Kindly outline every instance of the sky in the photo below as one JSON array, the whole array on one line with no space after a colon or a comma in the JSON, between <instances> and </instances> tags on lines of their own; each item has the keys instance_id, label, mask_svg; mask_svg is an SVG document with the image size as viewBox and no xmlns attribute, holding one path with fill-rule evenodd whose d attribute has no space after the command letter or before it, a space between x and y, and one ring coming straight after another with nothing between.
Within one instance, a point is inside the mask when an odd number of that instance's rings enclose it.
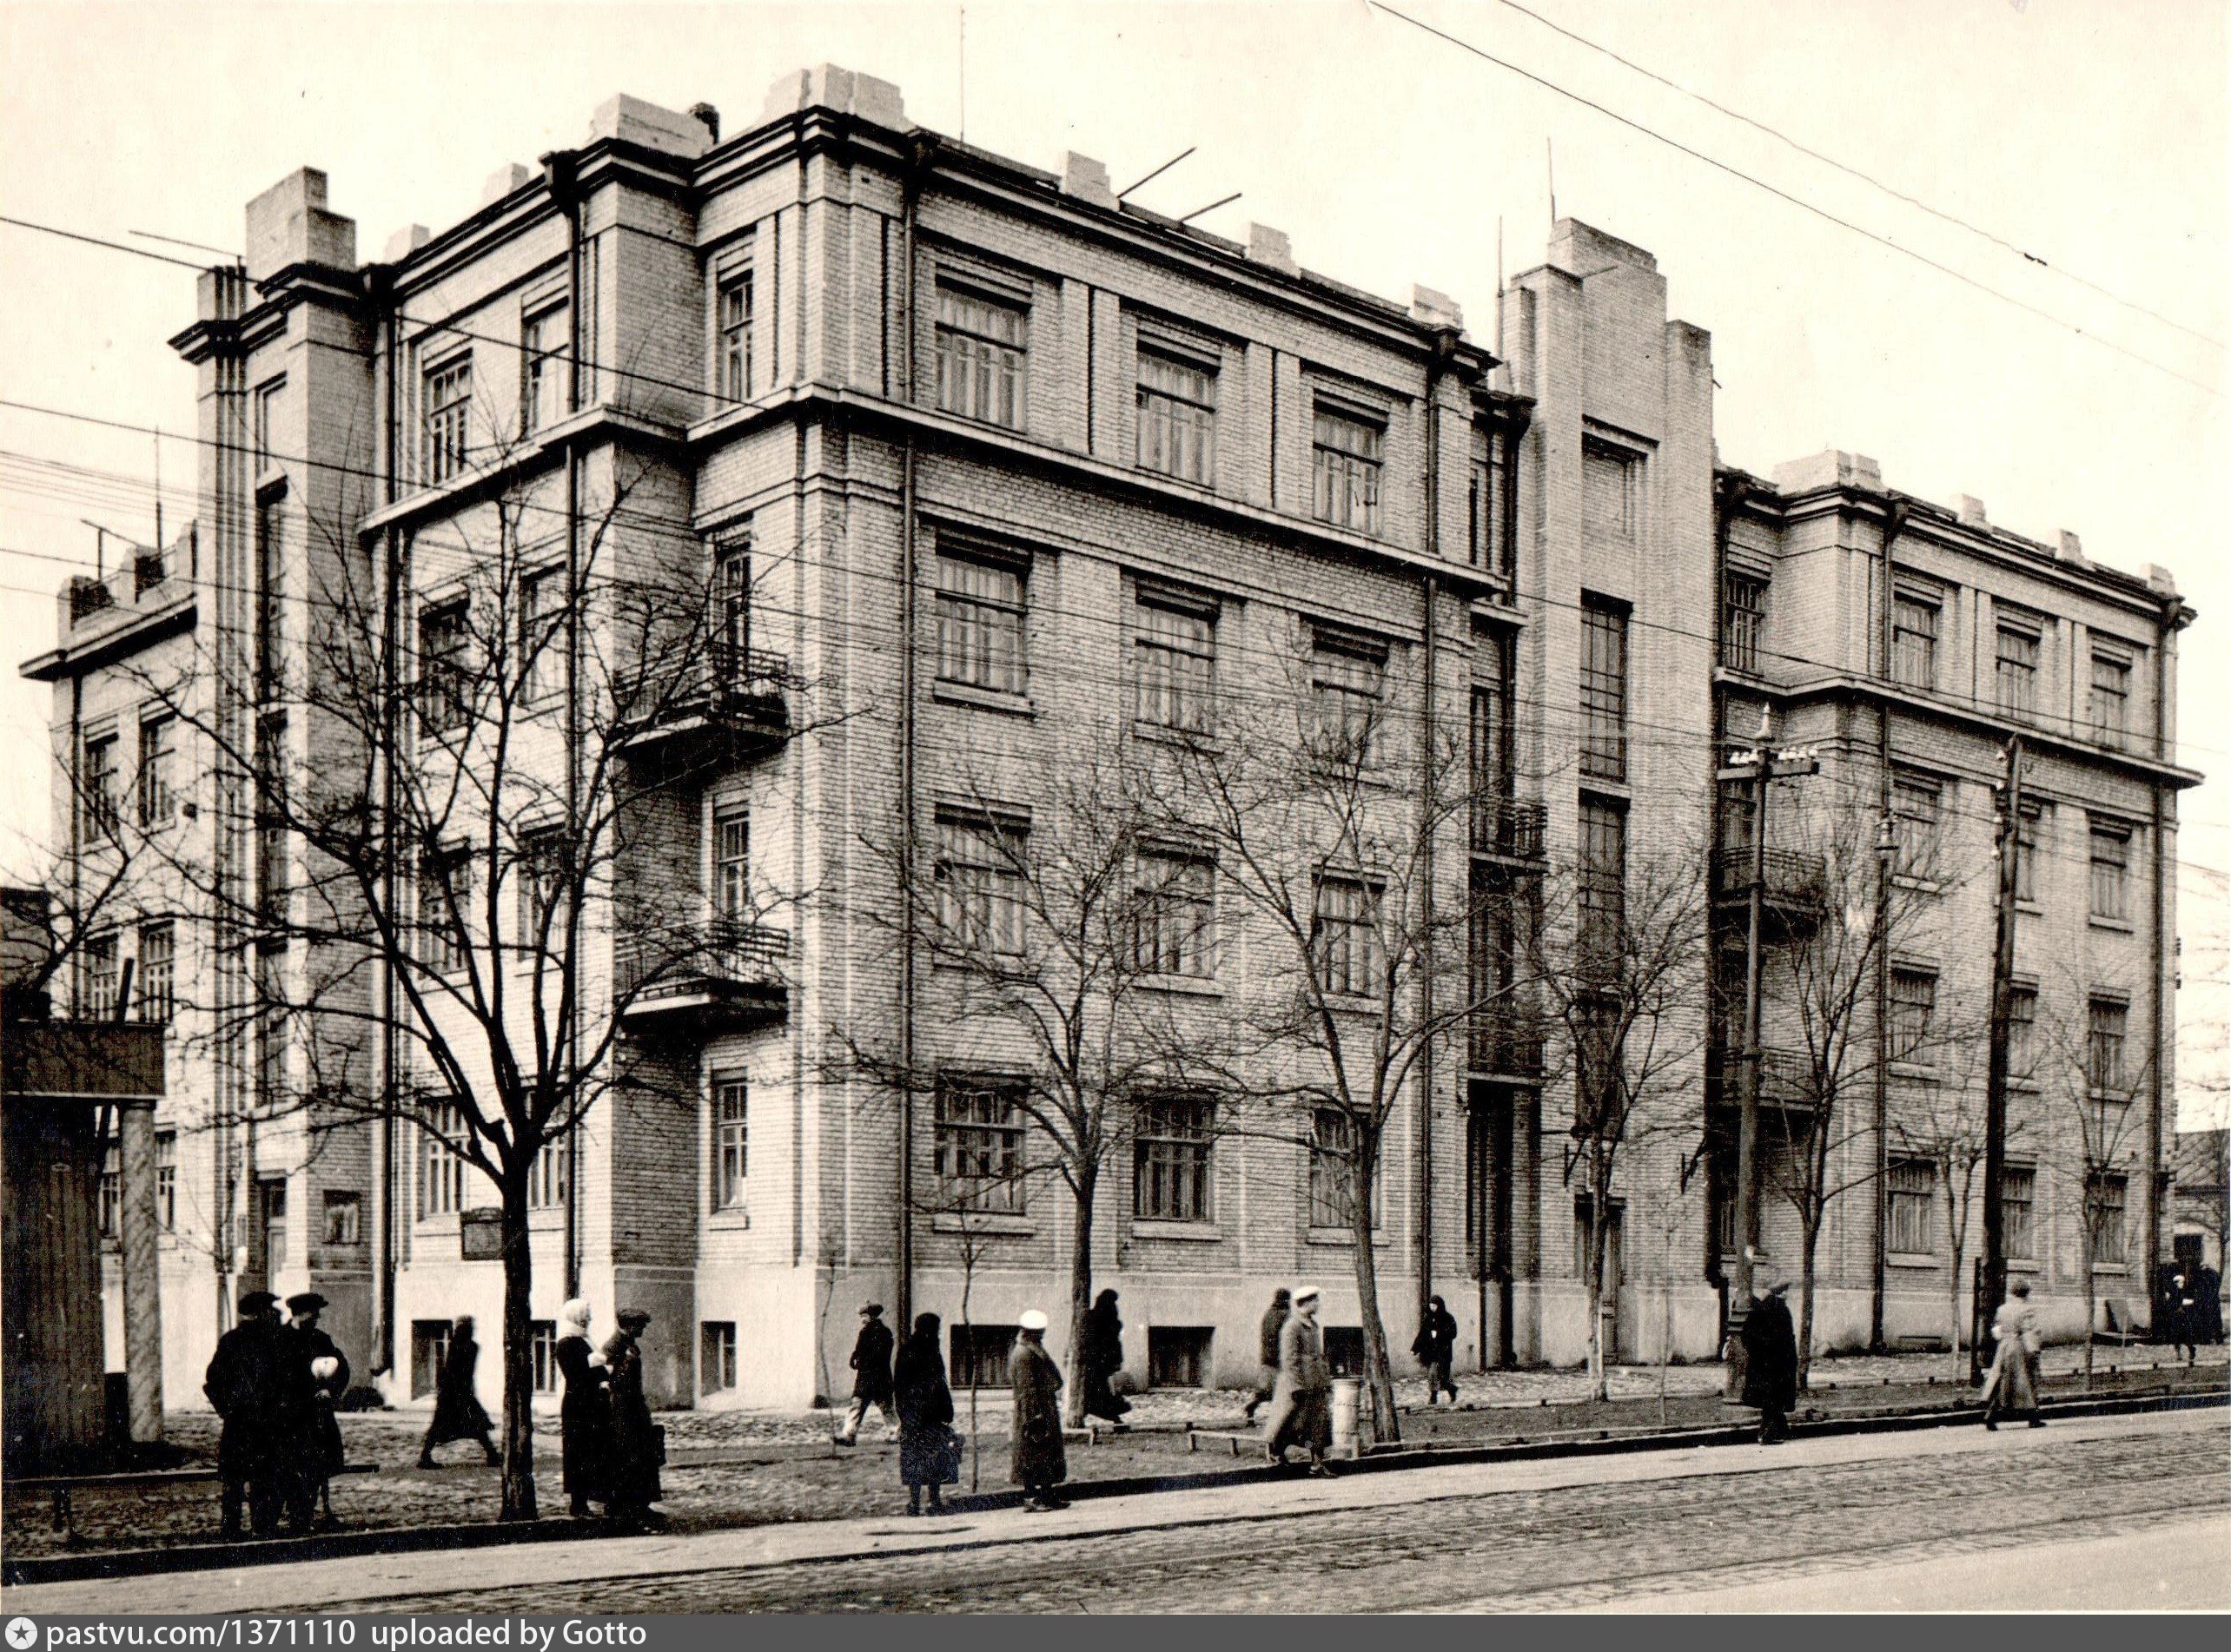
<instances>
[{"instance_id":1,"label":"sky","mask_svg":"<svg viewBox=\"0 0 2231 1652\"><path fill-rule=\"evenodd\" d=\"M792 68L831 61L897 83L914 121L1043 168L1069 149L1104 160L1119 189L1191 145L1195 152L1134 197L1176 215L1241 193L1197 222L1237 238L1251 220L1286 230L1304 267L1398 299L1417 282L1453 295L1491 348L1497 274L1540 262L1554 206L1654 252L1677 314L1712 333L1721 458L1757 472L1831 446L1875 457L1890 486L1928 498L1979 497L1994 522L2041 539L2073 529L2092 558L2134 572L2161 564L2201 613L2181 660L2182 761L2231 778L2230 562L2220 553L2227 314L2227 9L2221 0L1307 0L1284 4L374 4L41 6L0 0L0 214L189 258L197 254L134 231L238 250L245 201L302 164L321 169L367 260L408 222L440 228L472 211L491 172L584 140L593 108L619 90L678 109L710 101L732 133L754 122L771 81ZM194 316L192 270L0 225L0 398L142 426L191 429L194 374L163 343ZM96 551L87 517L140 539L151 537L158 466L169 526L192 514L189 444L0 406L0 635L18 661L53 644L56 587ZM2224 1118L2231 1072L2231 785L2213 783L2183 799L2179 1072L2185 1121ZM46 687L0 679L0 874L25 876L49 840Z\"/></svg>"}]
</instances>

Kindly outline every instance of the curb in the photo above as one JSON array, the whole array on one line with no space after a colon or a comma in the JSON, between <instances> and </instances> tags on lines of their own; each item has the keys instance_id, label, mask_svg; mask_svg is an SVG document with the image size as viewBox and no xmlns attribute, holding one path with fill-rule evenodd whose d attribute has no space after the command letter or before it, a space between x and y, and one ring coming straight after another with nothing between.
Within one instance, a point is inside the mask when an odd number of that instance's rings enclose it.
<instances>
[{"instance_id":1,"label":"curb","mask_svg":"<svg viewBox=\"0 0 2231 1652\"><path fill-rule=\"evenodd\" d=\"M603 1522L553 1518L513 1525L456 1525L32 1557L0 1563L0 1584L10 1587L275 1564L368 1555L480 1549L622 1534ZM1336 1477L1448 1466L1480 1465L1753 1444L1755 1425L1720 1424L1612 1437L1515 1441L1487 1445L1394 1450L1337 1464ZM1301 1470L1265 1464L1241 1470L1076 1482L1062 1488L1070 1502L1294 1480ZM1971 1406L1819 1418L1790 1424L1791 1439L1918 1431L1981 1424L1981 1409ZM2046 1417L2073 1419L2231 1406L2231 1390L2215 1390L2047 1401L2042 1409ZM952 1513L972 1514L1019 1507L1025 1494L1014 1490L947 1499Z\"/></svg>"}]
</instances>

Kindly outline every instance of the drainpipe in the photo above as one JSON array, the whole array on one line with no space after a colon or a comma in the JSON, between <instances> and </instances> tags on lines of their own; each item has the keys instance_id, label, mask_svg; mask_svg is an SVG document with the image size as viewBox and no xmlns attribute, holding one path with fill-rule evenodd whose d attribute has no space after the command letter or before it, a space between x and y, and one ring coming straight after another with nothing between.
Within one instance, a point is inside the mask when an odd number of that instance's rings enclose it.
<instances>
[{"instance_id":1,"label":"drainpipe","mask_svg":"<svg viewBox=\"0 0 2231 1652\"><path fill-rule=\"evenodd\" d=\"M1882 1353L1886 1348L1885 1309L1887 1275L1887 1166L1890 959L1890 860L1878 858L1875 919L1872 1112L1874 1150L1870 1231L1870 1352ZM1893 499L1883 529L1880 577L1877 606L1877 653L1880 674L1885 684L1894 681L1893 646L1895 604L1894 543L1905 525L1906 506ZM1887 695L1877 696L1877 797L1880 825L1887 827L1891 818L1894 793L1890 741L1890 709Z\"/></svg>"},{"instance_id":2,"label":"drainpipe","mask_svg":"<svg viewBox=\"0 0 2231 1652\"><path fill-rule=\"evenodd\" d=\"M1419 1006L1421 1030L1427 1034L1421 1041L1417 1083L1416 1146L1416 1308L1420 1325L1428 1310L1433 1284L1433 1117L1436 1080L1433 1048L1436 889L1433 849L1438 826L1434 776L1438 677L1437 617L1440 581L1435 574L1424 580L1421 710L1420 870L1422 877ZM1427 553L1436 558L1440 554L1440 451L1442 419L1435 393L1453 358L1460 335L1446 327L1434 332L1425 374L1423 483Z\"/></svg>"},{"instance_id":3,"label":"drainpipe","mask_svg":"<svg viewBox=\"0 0 2231 1652\"><path fill-rule=\"evenodd\" d=\"M377 976L379 1075L382 1106L374 1120L374 1219L376 1258L373 1375L387 1376L395 1370L395 1297L398 1262L395 1214L397 1040L394 1028L396 992L394 961L384 960ZM400 598L398 577L399 535L392 526L383 531L374 553L380 559L381 715L374 782L381 809L381 831L392 834L395 807L394 749L398 737ZM392 268L375 265L367 274L367 294L373 306L378 335L374 358L381 422L379 459L384 504L398 498L397 372L399 331ZM382 876L382 898L390 912L396 910L401 892L391 853Z\"/></svg>"},{"instance_id":4,"label":"drainpipe","mask_svg":"<svg viewBox=\"0 0 2231 1652\"><path fill-rule=\"evenodd\" d=\"M2165 1047L2164 985L2172 979L2171 942L2166 935L2168 902L2166 833L2168 823L2164 790L2158 781L2151 789L2152 841L2152 922L2153 981L2149 997L2150 1049L2147 1145L2146 1267L2144 1287L2148 1305L2148 1327L2154 1330L2155 1274L2159 1265L2161 1219L2162 1133L2165 1096L2164 1064L2171 1056ZM2177 598L2163 602L2155 651L2154 750L2157 758L2166 762L2169 755L2168 653L2170 638L2179 627Z\"/></svg>"}]
</instances>

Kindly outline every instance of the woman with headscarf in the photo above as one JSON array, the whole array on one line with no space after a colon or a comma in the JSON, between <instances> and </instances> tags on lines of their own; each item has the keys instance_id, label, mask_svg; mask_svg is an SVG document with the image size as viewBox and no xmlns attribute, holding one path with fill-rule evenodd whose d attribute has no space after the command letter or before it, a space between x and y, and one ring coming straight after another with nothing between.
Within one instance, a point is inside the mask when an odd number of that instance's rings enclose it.
<instances>
[{"instance_id":1,"label":"woman with headscarf","mask_svg":"<svg viewBox=\"0 0 2231 1652\"><path fill-rule=\"evenodd\" d=\"M902 1480L909 1490L908 1515L922 1514L922 1493L926 1487L930 1514L943 1512L941 1486L958 1482L959 1440L951 1427L956 1411L940 1345L940 1316L926 1312L917 1317L912 1332L898 1349L894 1369L894 1399L899 1420L899 1464Z\"/></svg>"},{"instance_id":2,"label":"woman with headscarf","mask_svg":"<svg viewBox=\"0 0 2231 1652\"><path fill-rule=\"evenodd\" d=\"M1999 1305L1994 1318L1993 1332L1996 1345L1993 1361L1983 1386L1985 1428L1996 1431L1998 1417L2008 1411L2024 1414L2032 1427L2043 1427L2036 1389L2036 1360L2041 1345L2034 1307L2029 1303L2030 1285L2026 1279L2011 1281L2006 1299Z\"/></svg>"},{"instance_id":3,"label":"woman with headscarf","mask_svg":"<svg viewBox=\"0 0 2231 1652\"><path fill-rule=\"evenodd\" d=\"M1068 1506L1053 1489L1068 1477L1059 1399L1063 1377L1043 1345L1049 1321L1044 1312L1033 1309L1020 1315L1018 1335L1009 1363L1014 1409L1011 1459L1011 1477L1025 1490L1024 1510L1035 1513Z\"/></svg>"},{"instance_id":4,"label":"woman with headscarf","mask_svg":"<svg viewBox=\"0 0 2231 1652\"><path fill-rule=\"evenodd\" d=\"M565 1384L560 1414L564 1484L574 1517L590 1517L592 1501L610 1503L611 1425L608 1369L603 1354L596 1351L588 1336L592 1306L586 1299L574 1298L563 1305L559 1317L561 1333L555 1345L555 1358Z\"/></svg>"},{"instance_id":5,"label":"woman with headscarf","mask_svg":"<svg viewBox=\"0 0 2231 1652\"><path fill-rule=\"evenodd\" d=\"M1080 1351L1083 1370L1082 1408L1085 1415L1102 1417L1120 1428L1127 1426L1122 1420L1130 1408L1129 1402L1112 1390L1112 1378L1122 1367L1122 1321L1117 1312L1117 1292L1104 1288L1086 1314Z\"/></svg>"},{"instance_id":6,"label":"woman with headscarf","mask_svg":"<svg viewBox=\"0 0 2231 1652\"><path fill-rule=\"evenodd\" d=\"M663 1497L659 1470L664 1457L663 1431L652 1421L644 1386L643 1360L638 1339L652 1317L641 1309L626 1308L616 1314L618 1328L602 1350L607 1365L612 1429L609 1509L614 1518L639 1525L659 1518L651 1507Z\"/></svg>"}]
</instances>

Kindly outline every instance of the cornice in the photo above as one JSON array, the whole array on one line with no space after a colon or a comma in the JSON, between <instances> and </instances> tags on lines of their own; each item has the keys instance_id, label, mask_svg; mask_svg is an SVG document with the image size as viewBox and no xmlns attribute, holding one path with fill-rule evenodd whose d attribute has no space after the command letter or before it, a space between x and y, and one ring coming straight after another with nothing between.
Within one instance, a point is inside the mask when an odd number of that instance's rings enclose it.
<instances>
[{"instance_id":1,"label":"cornice","mask_svg":"<svg viewBox=\"0 0 2231 1652\"><path fill-rule=\"evenodd\" d=\"M192 590L149 610L132 611L129 619L107 627L81 641L64 644L24 661L18 674L30 680L52 682L79 676L165 639L193 630L197 623L198 594Z\"/></svg>"}]
</instances>

